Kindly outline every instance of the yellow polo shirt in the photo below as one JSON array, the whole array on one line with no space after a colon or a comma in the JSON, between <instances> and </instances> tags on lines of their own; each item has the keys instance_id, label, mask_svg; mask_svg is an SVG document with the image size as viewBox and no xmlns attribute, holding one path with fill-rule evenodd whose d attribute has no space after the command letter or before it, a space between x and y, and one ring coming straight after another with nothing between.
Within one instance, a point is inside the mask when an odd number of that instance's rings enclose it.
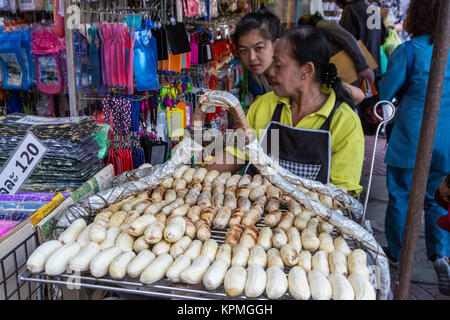
<instances>
[{"instance_id":1,"label":"yellow polo shirt","mask_svg":"<svg viewBox=\"0 0 450 320\"><path fill-rule=\"evenodd\" d=\"M362 186L359 185L364 157L364 136L360 120L358 116L347 103L342 103L336 110L330 127L331 137L331 157L330 182L337 186L344 186L348 191L353 191L357 196L362 190ZM290 99L286 97L278 97L272 91L258 98L251 106L246 117L250 127L254 129L259 141L267 125L271 120L276 107L280 103L285 104L282 110L280 122L286 125L293 126L289 101ZM305 117L295 126L298 128L317 130L321 127L330 114L335 104L336 96L333 89L322 86L321 92L330 96L320 110ZM225 150L237 157L248 160L245 156L235 148L227 147Z\"/></svg>"}]
</instances>

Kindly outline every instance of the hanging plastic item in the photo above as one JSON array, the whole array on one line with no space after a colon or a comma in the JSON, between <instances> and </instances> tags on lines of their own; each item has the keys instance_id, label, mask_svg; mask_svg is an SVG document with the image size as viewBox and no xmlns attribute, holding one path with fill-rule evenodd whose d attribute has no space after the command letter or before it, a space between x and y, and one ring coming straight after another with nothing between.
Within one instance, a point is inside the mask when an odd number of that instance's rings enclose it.
<instances>
[{"instance_id":1,"label":"hanging plastic item","mask_svg":"<svg viewBox=\"0 0 450 320\"><path fill-rule=\"evenodd\" d=\"M56 2L58 1L50 0L46 0L46 10L50 12L54 12L55 10Z\"/></svg>"},{"instance_id":2,"label":"hanging plastic item","mask_svg":"<svg viewBox=\"0 0 450 320\"><path fill-rule=\"evenodd\" d=\"M195 17L199 15L199 9L200 3L198 3L204 0L184 0L183 3L184 10L186 18L187 17Z\"/></svg>"},{"instance_id":3,"label":"hanging plastic item","mask_svg":"<svg viewBox=\"0 0 450 320\"><path fill-rule=\"evenodd\" d=\"M109 24L109 27L107 28L107 32L109 32L111 47L111 66L110 64L111 81L110 86L115 87L119 86L118 85L118 63L119 65L118 48L119 44L118 33L116 32L116 28L117 24Z\"/></svg>"},{"instance_id":4,"label":"hanging plastic item","mask_svg":"<svg viewBox=\"0 0 450 320\"><path fill-rule=\"evenodd\" d=\"M0 35L0 64L3 74L3 88L9 90L28 90L34 80L32 70L33 61L29 52L29 43L30 35L29 30L20 30L16 32L2 33Z\"/></svg>"},{"instance_id":5,"label":"hanging plastic item","mask_svg":"<svg viewBox=\"0 0 450 320\"><path fill-rule=\"evenodd\" d=\"M37 87L39 91L48 94L57 94L61 92L63 87L63 84L61 68L59 52L61 48L59 40L53 32L47 28L42 28L32 32L32 49L35 59L35 65L37 76Z\"/></svg>"},{"instance_id":6,"label":"hanging plastic item","mask_svg":"<svg viewBox=\"0 0 450 320\"><path fill-rule=\"evenodd\" d=\"M102 55L102 67L103 83L109 85L107 86L112 86L112 73L111 69L112 61L112 41L108 23L102 23L98 25L99 33L102 41L102 45L101 49Z\"/></svg>"},{"instance_id":7,"label":"hanging plastic item","mask_svg":"<svg viewBox=\"0 0 450 320\"><path fill-rule=\"evenodd\" d=\"M168 67L168 71L175 72L181 72L182 56L182 54L174 55L170 50L169 52Z\"/></svg>"},{"instance_id":8,"label":"hanging plastic item","mask_svg":"<svg viewBox=\"0 0 450 320\"><path fill-rule=\"evenodd\" d=\"M101 84L101 74L99 58L99 39L97 35L98 33L97 28L95 25L88 28L89 50L89 64L91 76L91 81L93 85L97 86Z\"/></svg>"},{"instance_id":9,"label":"hanging plastic item","mask_svg":"<svg viewBox=\"0 0 450 320\"><path fill-rule=\"evenodd\" d=\"M197 32L195 32L190 35L190 45L191 49L190 58L190 63L193 64L197 65L199 62L198 63L199 48L198 48L200 40L199 35Z\"/></svg>"},{"instance_id":10,"label":"hanging plastic item","mask_svg":"<svg viewBox=\"0 0 450 320\"><path fill-rule=\"evenodd\" d=\"M183 110L176 108L169 109L168 107L167 111L168 127L169 137L173 138L174 137L180 137L184 135L184 127L183 122L185 122L184 117L185 119Z\"/></svg>"},{"instance_id":11,"label":"hanging plastic item","mask_svg":"<svg viewBox=\"0 0 450 320\"><path fill-rule=\"evenodd\" d=\"M189 37L188 39L186 28L184 24L180 22L173 24L169 24L166 28L167 32L167 36L172 53L176 55L183 53L190 52L191 50L189 42Z\"/></svg>"},{"instance_id":12,"label":"hanging plastic item","mask_svg":"<svg viewBox=\"0 0 450 320\"><path fill-rule=\"evenodd\" d=\"M127 25L130 30L139 30L141 26L142 22L142 15L140 14L127 14L126 16L126 20L125 20Z\"/></svg>"},{"instance_id":13,"label":"hanging plastic item","mask_svg":"<svg viewBox=\"0 0 450 320\"><path fill-rule=\"evenodd\" d=\"M160 108L158 108L157 111L157 118L156 133L157 135L162 141L167 142L169 141L168 137L167 118L166 112Z\"/></svg>"},{"instance_id":14,"label":"hanging plastic item","mask_svg":"<svg viewBox=\"0 0 450 320\"><path fill-rule=\"evenodd\" d=\"M134 56L134 60L133 60L137 91L142 91L155 90L159 89L159 85L157 73L158 61L157 56L155 56L156 39L152 36L151 32L145 30L134 32L135 37Z\"/></svg>"},{"instance_id":15,"label":"hanging plastic item","mask_svg":"<svg viewBox=\"0 0 450 320\"><path fill-rule=\"evenodd\" d=\"M168 58L167 34L166 29L161 27L160 27L156 28L153 28L152 31L153 36L155 37L157 42L157 46L158 60L167 60Z\"/></svg>"}]
</instances>

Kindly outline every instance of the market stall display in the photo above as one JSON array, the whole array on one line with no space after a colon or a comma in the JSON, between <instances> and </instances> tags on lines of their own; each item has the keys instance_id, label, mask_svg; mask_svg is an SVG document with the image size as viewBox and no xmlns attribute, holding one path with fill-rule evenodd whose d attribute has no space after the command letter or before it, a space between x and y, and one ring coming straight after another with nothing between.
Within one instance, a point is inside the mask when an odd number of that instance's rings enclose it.
<instances>
[{"instance_id":1,"label":"market stall display","mask_svg":"<svg viewBox=\"0 0 450 320\"><path fill-rule=\"evenodd\" d=\"M194 128L201 128L207 106L220 105L228 108L247 135L246 148L251 160L264 176L241 176L185 166L192 155L201 151L201 147L187 137L176 149L172 159L149 170L148 175L97 194L70 208L58 223L55 235L61 245L53 254L36 252L29 260L29 270L46 271L42 274L64 276L79 265L83 265L81 278L88 281L98 278L112 284L105 276L123 280L123 285L139 282L124 277L129 264L131 269L129 276L138 277L141 284L157 289L160 296L177 290L181 283L188 284L186 292L199 295L217 289L215 297L223 297L223 291L230 297L292 298L334 299L354 297L358 299L385 299L389 290L389 275L385 256L371 234L347 216L352 208L359 207L342 192L336 192L334 187L302 180L300 186L289 183L271 167L264 157L255 157L261 152L259 144L252 139L239 104L233 96L224 92L213 92L206 95L193 117ZM370 271L379 270L377 281ZM333 198L329 190L339 195ZM265 285L261 285L261 279L267 279ZM263 224L270 221L272 228Z\"/></svg>"}]
</instances>

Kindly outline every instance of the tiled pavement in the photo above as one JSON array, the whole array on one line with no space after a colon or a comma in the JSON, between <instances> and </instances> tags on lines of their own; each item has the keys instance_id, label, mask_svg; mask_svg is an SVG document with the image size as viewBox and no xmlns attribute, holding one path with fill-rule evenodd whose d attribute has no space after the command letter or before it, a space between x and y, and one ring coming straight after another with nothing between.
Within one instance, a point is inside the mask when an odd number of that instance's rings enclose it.
<instances>
[{"instance_id":1,"label":"tiled pavement","mask_svg":"<svg viewBox=\"0 0 450 320\"><path fill-rule=\"evenodd\" d=\"M386 167L384 163L385 147L385 139L380 137L377 144L377 149L372 182L372 186L366 214L368 221L369 219L375 234L375 237L382 246L386 245L386 239L384 233L384 220L388 197L386 182ZM437 278L432 263L428 260L426 256L424 232L424 224L422 224L416 247L415 262L412 275L412 281L409 295L409 299L414 300L450 300L450 296L445 296L440 294L437 287ZM368 177L374 141L374 137L366 137L366 151L365 160L363 168L362 184L365 188L368 184ZM395 277L395 269L391 269L391 278ZM391 280L393 288L395 282Z\"/></svg>"}]
</instances>

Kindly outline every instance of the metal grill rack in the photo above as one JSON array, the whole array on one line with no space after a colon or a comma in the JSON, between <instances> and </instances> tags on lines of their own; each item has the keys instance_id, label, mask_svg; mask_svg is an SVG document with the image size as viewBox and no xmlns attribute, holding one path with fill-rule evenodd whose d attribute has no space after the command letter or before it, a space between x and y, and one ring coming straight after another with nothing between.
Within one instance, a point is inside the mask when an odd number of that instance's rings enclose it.
<instances>
[{"instance_id":1,"label":"metal grill rack","mask_svg":"<svg viewBox=\"0 0 450 320\"><path fill-rule=\"evenodd\" d=\"M108 276L97 278L91 276L89 272L84 272L80 274L73 274L65 273L58 276L49 276L44 273L33 274L26 270L19 275L19 282L29 282L41 284L50 284L62 288L67 285L70 288L83 289L88 288L115 292L126 295L136 295L155 298L199 300L244 300L249 298L244 295L233 297L228 296L225 292L223 285L213 291L206 290L202 284L196 285L190 285L182 283L174 283L165 278L153 284L148 285L140 283L138 279L134 279L127 276L121 280L115 280ZM225 241L226 230L219 230L211 229L211 239L215 239L220 247ZM351 249L361 248L358 242L352 239L345 239ZM372 284L376 289L376 275L370 267L371 272L370 279ZM288 291L281 299L286 300L294 300ZM263 222L264 217L256 225L259 229L265 226ZM370 255L367 255L368 261L368 266L374 265ZM260 300L267 300L265 293L256 299ZM335 229L332 234L333 239L338 236L338 233ZM288 274L290 267L285 267L284 273ZM379 290L377 290L377 297L379 294Z\"/></svg>"},{"instance_id":2,"label":"metal grill rack","mask_svg":"<svg viewBox=\"0 0 450 320\"><path fill-rule=\"evenodd\" d=\"M44 293L44 285L41 283L27 283L19 281L19 274L26 270L26 261L38 244L38 239L37 232L35 232L15 247L0 259L0 300L39 300L43 299Z\"/></svg>"}]
</instances>

